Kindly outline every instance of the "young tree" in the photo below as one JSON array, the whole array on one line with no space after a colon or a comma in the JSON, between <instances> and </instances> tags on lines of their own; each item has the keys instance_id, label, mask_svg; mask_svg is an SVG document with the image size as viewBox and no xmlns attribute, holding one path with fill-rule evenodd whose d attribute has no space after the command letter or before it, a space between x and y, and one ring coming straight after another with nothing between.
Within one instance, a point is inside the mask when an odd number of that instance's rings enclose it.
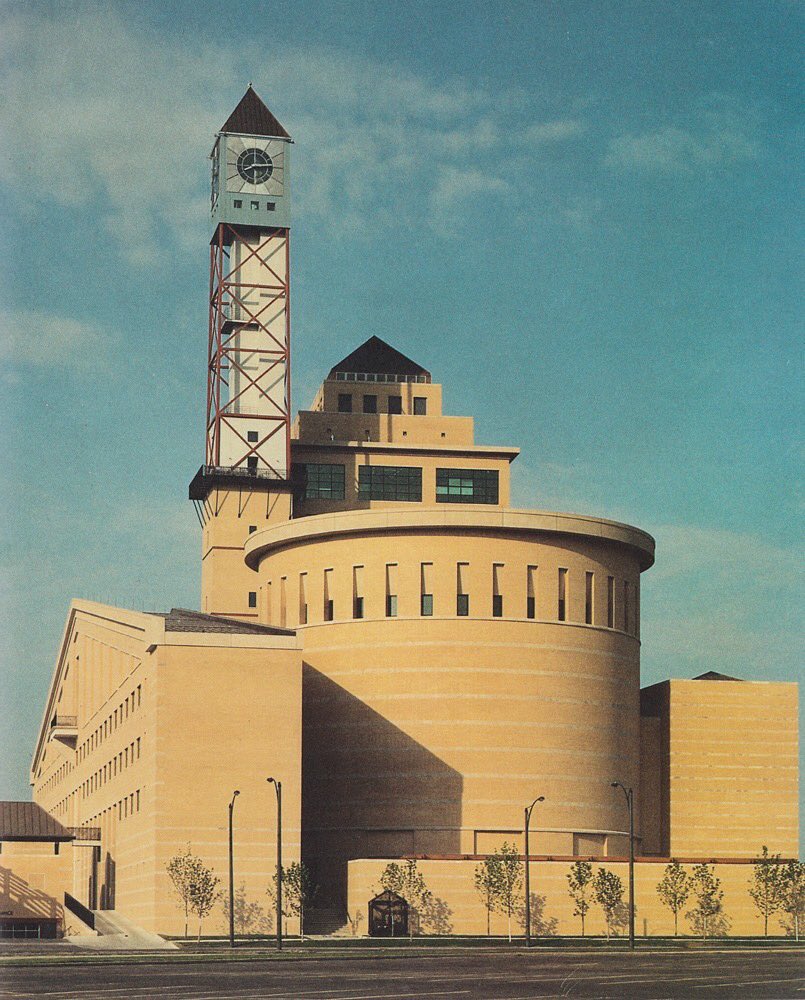
<instances>
[{"instance_id":1,"label":"young tree","mask_svg":"<svg viewBox=\"0 0 805 1000\"><path fill-rule=\"evenodd\" d=\"M287 917L297 917L299 921L300 938L304 942L304 916L307 906L313 901L318 890L307 867L302 862L294 862L287 868L283 868L283 915ZM276 901L276 886L277 878L275 873L273 880L274 884L273 889L268 892Z\"/></svg>"},{"instance_id":2,"label":"young tree","mask_svg":"<svg viewBox=\"0 0 805 1000\"><path fill-rule=\"evenodd\" d=\"M601 906L604 911L606 923L607 939L609 940L616 910L623 905L624 885L618 874L599 867L593 880L593 889L596 902Z\"/></svg>"},{"instance_id":3,"label":"young tree","mask_svg":"<svg viewBox=\"0 0 805 1000\"><path fill-rule=\"evenodd\" d=\"M522 889L524 869L522 860L515 846L504 842L500 849L486 860L491 890L490 897L494 910L507 914L508 941L512 941L511 926L511 918L516 909Z\"/></svg>"},{"instance_id":4,"label":"young tree","mask_svg":"<svg viewBox=\"0 0 805 1000\"><path fill-rule=\"evenodd\" d=\"M496 879L493 867L490 863L489 857L476 867L474 877L474 884L477 892L485 906L487 918L487 935L491 936L491 914L494 909L494 895Z\"/></svg>"},{"instance_id":5,"label":"young tree","mask_svg":"<svg viewBox=\"0 0 805 1000\"><path fill-rule=\"evenodd\" d=\"M769 916L780 909L783 901L783 891L782 870L780 863L780 854L770 855L767 846L763 845L761 853L753 864L753 873L749 885L749 893L764 919L764 936L768 936L768 924Z\"/></svg>"},{"instance_id":6,"label":"young tree","mask_svg":"<svg viewBox=\"0 0 805 1000\"><path fill-rule=\"evenodd\" d=\"M691 888L697 905L687 915L694 927L700 930L705 941L713 920L722 910L723 892L720 887L721 883L710 866L706 864L700 864L694 866L691 876Z\"/></svg>"},{"instance_id":7,"label":"young tree","mask_svg":"<svg viewBox=\"0 0 805 1000\"><path fill-rule=\"evenodd\" d=\"M790 860L781 871L781 884L782 888L780 910L791 917L795 939L799 942L799 932L800 920L805 912L805 863L797 860Z\"/></svg>"},{"instance_id":8,"label":"young tree","mask_svg":"<svg viewBox=\"0 0 805 1000\"><path fill-rule=\"evenodd\" d=\"M672 861L665 869L663 877L657 886L657 892L663 904L672 910L674 918L674 935L678 937L678 915L686 903L691 891L691 882L688 874L677 861Z\"/></svg>"},{"instance_id":9,"label":"young tree","mask_svg":"<svg viewBox=\"0 0 805 1000\"><path fill-rule=\"evenodd\" d=\"M201 932L203 919L211 912L221 894L217 888L221 880L214 874L213 870L205 866L198 858L198 864L193 867L190 880L190 909L198 918L198 933L197 940L200 941Z\"/></svg>"},{"instance_id":10,"label":"young tree","mask_svg":"<svg viewBox=\"0 0 805 1000\"><path fill-rule=\"evenodd\" d=\"M383 872L380 880L382 889L394 892L405 900L409 908L409 939L413 938L414 922L412 916L417 919L420 910L424 907L431 894L426 885L423 874L418 870L416 859L408 859L402 866L394 862L390 863ZM392 912L392 937L393 935L393 910Z\"/></svg>"},{"instance_id":11,"label":"young tree","mask_svg":"<svg viewBox=\"0 0 805 1000\"><path fill-rule=\"evenodd\" d=\"M567 876L570 895L575 905L573 913L581 918L581 934L585 937L585 918L591 904L588 894L591 890L591 883L593 879L592 865L588 862L578 861L572 865Z\"/></svg>"},{"instance_id":12,"label":"young tree","mask_svg":"<svg viewBox=\"0 0 805 1000\"><path fill-rule=\"evenodd\" d=\"M185 918L184 937L188 938L188 929L190 906L192 874L197 863L201 864L200 859L193 855L189 843L186 852L175 855L167 862L166 867L174 891L184 909Z\"/></svg>"}]
</instances>

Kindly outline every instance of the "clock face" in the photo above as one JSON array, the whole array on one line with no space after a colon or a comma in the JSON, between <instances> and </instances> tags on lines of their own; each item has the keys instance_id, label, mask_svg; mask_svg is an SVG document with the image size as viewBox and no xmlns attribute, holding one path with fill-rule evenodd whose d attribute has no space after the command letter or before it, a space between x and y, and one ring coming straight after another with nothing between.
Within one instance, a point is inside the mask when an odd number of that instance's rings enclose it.
<instances>
[{"instance_id":1,"label":"clock face","mask_svg":"<svg viewBox=\"0 0 805 1000\"><path fill-rule=\"evenodd\" d=\"M285 144L282 140L251 137L229 136L226 139L226 190L230 192L263 193L274 196L282 196L284 188L284 172Z\"/></svg>"},{"instance_id":2,"label":"clock face","mask_svg":"<svg viewBox=\"0 0 805 1000\"><path fill-rule=\"evenodd\" d=\"M273 161L267 152L255 147L249 147L239 154L237 162L237 170L241 177L249 184L256 185L265 183L270 177L273 172Z\"/></svg>"}]
</instances>

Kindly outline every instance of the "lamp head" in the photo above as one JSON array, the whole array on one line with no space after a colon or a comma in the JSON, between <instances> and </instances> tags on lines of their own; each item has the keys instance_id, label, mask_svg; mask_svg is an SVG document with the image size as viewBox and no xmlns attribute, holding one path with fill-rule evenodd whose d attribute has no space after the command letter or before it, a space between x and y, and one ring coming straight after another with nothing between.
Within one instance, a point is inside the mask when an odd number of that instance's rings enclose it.
<instances>
[{"instance_id":1,"label":"lamp head","mask_svg":"<svg viewBox=\"0 0 805 1000\"><path fill-rule=\"evenodd\" d=\"M273 777L269 777L266 779L268 783L275 783L275 779Z\"/></svg>"},{"instance_id":2,"label":"lamp head","mask_svg":"<svg viewBox=\"0 0 805 1000\"><path fill-rule=\"evenodd\" d=\"M611 782L611 787L615 788L619 787L619 782Z\"/></svg>"},{"instance_id":3,"label":"lamp head","mask_svg":"<svg viewBox=\"0 0 805 1000\"><path fill-rule=\"evenodd\" d=\"M233 798L239 796L240 792L239 790L235 790L233 794Z\"/></svg>"},{"instance_id":4,"label":"lamp head","mask_svg":"<svg viewBox=\"0 0 805 1000\"><path fill-rule=\"evenodd\" d=\"M541 802L545 801L545 797L543 796L541 796L536 799L536 802Z\"/></svg>"}]
</instances>

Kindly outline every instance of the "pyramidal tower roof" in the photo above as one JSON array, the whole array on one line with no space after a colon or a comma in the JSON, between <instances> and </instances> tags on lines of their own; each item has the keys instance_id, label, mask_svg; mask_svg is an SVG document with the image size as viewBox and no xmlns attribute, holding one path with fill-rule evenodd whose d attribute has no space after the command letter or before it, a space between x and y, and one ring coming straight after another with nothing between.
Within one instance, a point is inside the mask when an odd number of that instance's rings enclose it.
<instances>
[{"instance_id":1,"label":"pyramidal tower roof","mask_svg":"<svg viewBox=\"0 0 805 1000\"><path fill-rule=\"evenodd\" d=\"M398 375L430 377L430 372L376 336L372 336L360 346L331 369L328 378L334 378L339 373L394 374Z\"/></svg>"},{"instance_id":2,"label":"pyramidal tower roof","mask_svg":"<svg viewBox=\"0 0 805 1000\"><path fill-rule=\"evenodd\" d=\"M246 92L223 126L220 131L226 133L238 133L257 136L278 137L290 139L290 136L281 124L257 94L250 84Z\"/></svg>"}]
</instances>

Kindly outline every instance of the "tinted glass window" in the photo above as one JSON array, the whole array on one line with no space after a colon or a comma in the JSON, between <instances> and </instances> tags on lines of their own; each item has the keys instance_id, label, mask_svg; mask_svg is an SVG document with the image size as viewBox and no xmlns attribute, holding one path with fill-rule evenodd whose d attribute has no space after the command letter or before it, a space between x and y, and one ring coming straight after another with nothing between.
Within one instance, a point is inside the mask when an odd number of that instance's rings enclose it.
<instances>
[{"instance_id":1,"label":"tinted glass window","mask_svg":"<svg viewBox=\"0 0 805 1000\"><path fill-rule=\"evenodd\" d=\"M417 467L371 466L360 466L359 471L359 498L365 500L377 500L422 501L422 469Z\"/></svg>"},{"instance_id":2,"label":"tinted glass window","mask_svg":"<svg viewBox=\"0 0 805 1000\"><path fill-rule=\"evenodd\" d=\"M437 469L436 474L436 502L497 504L499 500L499 475L497 470Z\"/></svg>"}]
</instances>

